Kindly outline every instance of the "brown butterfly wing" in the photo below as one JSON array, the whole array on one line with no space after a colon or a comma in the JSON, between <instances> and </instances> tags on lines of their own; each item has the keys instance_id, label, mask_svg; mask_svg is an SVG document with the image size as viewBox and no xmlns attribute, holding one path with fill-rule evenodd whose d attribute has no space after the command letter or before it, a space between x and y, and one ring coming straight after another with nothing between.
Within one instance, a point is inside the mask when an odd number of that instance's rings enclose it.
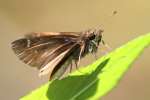
<instances>
[{"instance_id":1,"label":"brown butterfly wing","mask_svg":"<svg viewBox=\"0 0 150 100\"><path fill-rule=\"evenodd\" d=\"M73 53L78 52L76 50L81 48L78 47L81 47L77 44L72 44L74 45L70 46L69 50L65 55L59 62L56 67L52 70L50 77L50 81L52 78L59 78L64 77L62 75L67 71L65 70L70 69L71 71L72 67L72 62L75 61L73 54ZM67 72L68 74L68 71Z\"/></svg>"},{"instance_id":2,"label":"brown butterfly wing","mask_svg":"<svg viewBox=\"0 0 150 100\"><path fill-rule=\"evenodd\" d=\"M50 79L57 77L58 78L64 73L70 63L71 62L68 62L70 55L75 48L79 47L80 46L76 43L70 43L64 46L59 49L55 50L57 51L52 54L56 56L54 58L51 56L48 57L48 58L43 65L43 66L40 70L39 76L40 76L50 73ZM54 59L51 59L52 58Z\"/></svg>"},{"instance_id":3,"label":"brown butterfly wing","mask_svg":"<svg viewBox=\"0 0 150 100\"><path fill-rule=\"evenodd\" d=\"M59 49L64 46L69 44L68 43L71 41L75 41L74 40L76 36L72 35L57 35L55 34L47 36L49 35L43 35L39 37L32 34L30 34L30 37L27 37L27 36L24 38L17 40L13 42L12 43L12 48L18 57L25 63L29 64L30 66L34 66L38 68L39 70L43 65L44 64L49 63L47 62L46 62L48 58L50 59L51 57L51 60L58 55L64 51L54 53L54 51L55 51L59 50L60 51Z\"/></svg>"}]
</instances>

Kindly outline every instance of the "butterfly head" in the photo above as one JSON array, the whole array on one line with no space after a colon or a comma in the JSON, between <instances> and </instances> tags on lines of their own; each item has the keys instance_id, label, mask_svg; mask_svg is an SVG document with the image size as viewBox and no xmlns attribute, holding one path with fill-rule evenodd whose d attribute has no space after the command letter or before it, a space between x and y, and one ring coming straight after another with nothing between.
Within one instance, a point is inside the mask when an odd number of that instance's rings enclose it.
<instances>
[{"instance_id":1,"label":"butterfly head","mask_svg":"<svg viewBox=\"0 0 150 100\"><path fill-rule=\"evenodd\" d=\"M99 29L93 29L95 30L90 30L89 33L89 39L94 42L95 42L97 46L98 46L100 42L103 42L102 38L102 34L103 30Z\"/></svg>"},{"instance_id":2,"label":"butterfly head","mask_svg":"<svg viewBox=\"0 0 150 100\"><path fill-rule=\"evenodd\" d=\"M87 32L87 36L89 40L89 44L88 48L89 50L87 51L92 52L96 52L98 47L100 43L104 44L104 42L102 38L102 34L103 30L97 29L93 29L95 30L90 30Z\"/></svg>"}]
</instances>

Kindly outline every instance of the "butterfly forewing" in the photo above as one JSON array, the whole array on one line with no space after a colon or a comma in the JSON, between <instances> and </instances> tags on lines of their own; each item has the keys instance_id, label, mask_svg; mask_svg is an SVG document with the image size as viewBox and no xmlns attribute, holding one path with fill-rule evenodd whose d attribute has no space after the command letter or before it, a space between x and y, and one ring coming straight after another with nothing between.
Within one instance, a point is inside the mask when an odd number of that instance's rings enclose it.
<instances>
[{"instance_id":1,"label":"butterfly forewing","mask_svg":"<svg viewBox=\"0 0 150 100\"><path fill-rule=\"evenodd\" d=\"M23 61L31 66L34 66L38 68L39 70L41 67L45 62L49 56L49 55L53 50L53 53L56 49L60 49L57 47L61 47L63 45L72 41L74 41L74 37L76 36L72 35L58 35L58 36L53 34L53 35L51 34L47 35L43 35L39 37L34 35L32 35L35 34L36 33L30 34L30 37L28 37L27 36L24 38L17 40L13 42L12 43L12 48L18 57ZM53 58L56 56L52 56L49 58ZM37 32L36 35L37 34L38 34ZM59 34L61 34L60 32Z\"/></svg>"}]
</instances>

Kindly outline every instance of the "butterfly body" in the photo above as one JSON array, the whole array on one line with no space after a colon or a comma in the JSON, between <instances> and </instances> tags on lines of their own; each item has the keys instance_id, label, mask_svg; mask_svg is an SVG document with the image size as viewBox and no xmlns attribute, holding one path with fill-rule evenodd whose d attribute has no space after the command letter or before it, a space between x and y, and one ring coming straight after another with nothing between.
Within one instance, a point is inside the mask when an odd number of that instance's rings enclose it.
<instances>
[{"instance_id":1,"label":"butterfly body","mask_svg":"<svg viewBox=\"0 0 150 100\"><path fill-rule=\"evenodd\" d=\"M85 56L85 55L89 53L93 53L97 52L97 49L100 42L104 43L103 42L102 37L102 30L87 30L89 31L81 32L52 32L32 33L28 34L23 38L19 39L13 42L12 43L12 48L17 56L25 63L33 67L35 67L39 69L39 76L42 76L46 74L50 74L50 79L62 77L61 76L67 69L70 64L72 68L72 62L75 62L77 65L78 67L81 58Z\"/></svg>"}]
</instances>

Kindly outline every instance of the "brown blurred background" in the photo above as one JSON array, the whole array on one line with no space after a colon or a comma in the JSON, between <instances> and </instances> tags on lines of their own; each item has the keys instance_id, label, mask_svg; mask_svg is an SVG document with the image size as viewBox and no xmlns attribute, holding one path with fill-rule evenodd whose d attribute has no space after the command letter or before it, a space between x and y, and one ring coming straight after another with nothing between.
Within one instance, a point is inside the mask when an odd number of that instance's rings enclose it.
<instances>
[{"instance_id":1,"label":"brown blurred background","mask_svg":"<svg viewBox=\"0 0 150 100\"><path fill-rule=\"evenodd\" d=\"M14 40L22 36L26 33L36 31L36 32L49 31L82 31L91 28L97 27L101 26L104 31L104 38L106 42L110 45L112 49L116 48L130 40L145 33L150 32L150 0L0 0L0 69L0 100L15 100L24 95L28 93L32 90L38 87L47 81L45 78L40 79L38 76L38 71L35 69L29 67L17 59L10 47L10 43ZM118 86L111 92L104 97L103 96L103 100L150 100L150 66L149 56L150 48L147 48L144 52L142 56L136 61L132 67L126 74L123 78ZM83 65L87 64L89 55L82 62ZM112 13L117 10L117 15Z\"/></svg>"}]
</instances>

